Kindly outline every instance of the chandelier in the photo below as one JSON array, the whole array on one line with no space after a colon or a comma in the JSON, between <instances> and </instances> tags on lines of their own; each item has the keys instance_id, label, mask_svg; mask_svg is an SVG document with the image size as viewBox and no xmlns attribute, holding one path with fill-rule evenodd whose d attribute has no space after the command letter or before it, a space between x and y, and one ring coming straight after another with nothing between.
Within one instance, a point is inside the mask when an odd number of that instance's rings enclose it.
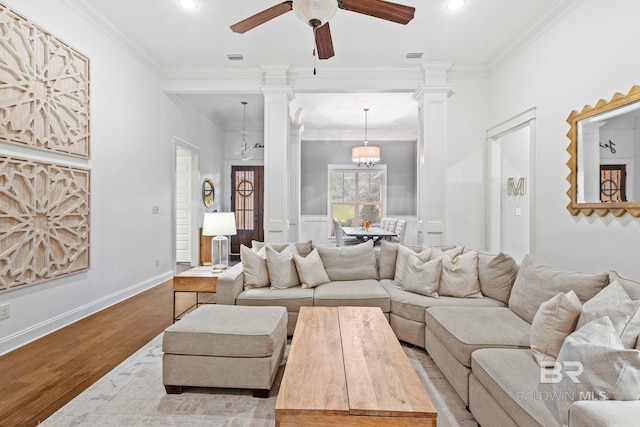
<instances>
[{"instance_id":1,"label":"chandelier","mask_svg":"<svg viewBox=\"0 0 640 427\"><path fill-rule=\"evenodd\" d=\"M248 140L248 134L246 128L246 105L249 104L245 101L240 101L243 106L243 125L241 133L241 139L234 149L236 157L242 160L250 160L253 156L253 149L258 148L263 148L264 145L257 143L251 145Z\"/></svg>"},{"instance_id":2,"label":"chandelier","mask_svg":"<svg viewBox=\"0 0 640 427\"><path fill-rule=\"evenodd\" d=\"M368 146L367 127L367 120L369 108L365 108L365 137L363 143L365 145L354 147L352 150L352 162L357 163L357 167L364 166L371 167L377 162L381 160L379 147L373 146Z\"/></svg>"}]
</instances>

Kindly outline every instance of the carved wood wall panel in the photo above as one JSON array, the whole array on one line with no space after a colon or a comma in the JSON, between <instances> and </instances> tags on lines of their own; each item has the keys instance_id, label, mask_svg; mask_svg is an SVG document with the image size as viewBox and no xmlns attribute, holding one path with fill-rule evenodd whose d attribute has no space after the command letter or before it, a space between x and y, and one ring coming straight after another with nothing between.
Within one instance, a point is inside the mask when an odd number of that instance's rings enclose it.
<instances>
[{"instance_id":1,"label":"carved wood wall panel","mask_svg":"<svg viewBox=\"0 0 640 427\"><path fill-rule=\"evenodd\" d=\"M43 30L0 2L0 140L46 150L88 158L90 145L89 72L89 59L62 41Z\"/></svg>"},{"instance_id":2,"label":"carved wood wall panel","mask_svg":"<svg viewBox=\"0 0 640 427\"><path fill-rule=\"evenodd\" d=\"M90 265L89 239L90 235L90 171L86 169L13 157L0 156L0 292L89 269Z\"/></svg>"}]
</instances>

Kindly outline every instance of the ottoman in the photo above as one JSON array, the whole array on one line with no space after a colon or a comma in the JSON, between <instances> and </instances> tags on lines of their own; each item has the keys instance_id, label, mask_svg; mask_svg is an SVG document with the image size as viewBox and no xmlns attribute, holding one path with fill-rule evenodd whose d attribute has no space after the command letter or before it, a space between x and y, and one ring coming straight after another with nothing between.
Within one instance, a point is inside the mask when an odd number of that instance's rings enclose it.
<instances>
[{"instance_id":1,"label":"ottoman","mask_svg":"<svg viewBox=\"0 0 640 427\"><path fill-rule=\"evenodd\" d=\"M163 353L163 381L167 393L181 393L184 386L253 389L255 397L267 397L284 354L287 334L287 312L285 307L266 307L215 305L203 305L187 315L164 331L162 347Z\"/></svg>"}]
</instances>

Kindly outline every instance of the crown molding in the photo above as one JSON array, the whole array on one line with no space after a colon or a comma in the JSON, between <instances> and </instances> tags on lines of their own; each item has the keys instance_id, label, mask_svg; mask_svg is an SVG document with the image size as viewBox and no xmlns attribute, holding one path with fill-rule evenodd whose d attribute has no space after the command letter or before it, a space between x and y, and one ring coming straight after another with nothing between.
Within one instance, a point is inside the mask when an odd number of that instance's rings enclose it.
<instances>
[{"instance_id":1,"label":"crown molding","mask_svg":"<svg viewBox=\"0 0 640 427\"><path fill-rule=\"evenodd\" d=\"M65 3L88 21L92 23L107 36L114 41L121 47L154 73L156 76L160 77L162 68L160 64L127 35L114 25L108 20L104 18L100 12L86 3L80 0L61 0Z\"/></svg>"},{"instance_id":2,"label":"crown molding","mask_svg":"<svg viewBox=\"0 0 640 427\"><path fill-rule=\"evenodd\" d=\"M559 22L564 17L581 4L585 0L558 0L548 9L544 15L521 33L521 35L503 49L487 63L490 75L500 66L523 51L527 47L535 40Z\"/></svg>"}]
</instances>

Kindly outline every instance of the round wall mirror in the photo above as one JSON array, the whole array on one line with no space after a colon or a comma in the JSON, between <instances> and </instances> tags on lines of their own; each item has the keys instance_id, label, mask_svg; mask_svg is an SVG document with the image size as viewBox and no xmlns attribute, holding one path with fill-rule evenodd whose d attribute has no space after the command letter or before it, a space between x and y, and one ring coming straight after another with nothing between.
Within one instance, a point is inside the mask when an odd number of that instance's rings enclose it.
<instances>
[{"instance_id":1,"label":"round wall mirror","mask_svg":"<svg viewBox=\"0 0 640 427\"><path fill-rule=\"evenodd\" d=\"M206 208L209 208L213 206L215 195L214 185L212 180L210 178L204 179L202 191L203 201Z\"/></svg>"}]
</instances>

